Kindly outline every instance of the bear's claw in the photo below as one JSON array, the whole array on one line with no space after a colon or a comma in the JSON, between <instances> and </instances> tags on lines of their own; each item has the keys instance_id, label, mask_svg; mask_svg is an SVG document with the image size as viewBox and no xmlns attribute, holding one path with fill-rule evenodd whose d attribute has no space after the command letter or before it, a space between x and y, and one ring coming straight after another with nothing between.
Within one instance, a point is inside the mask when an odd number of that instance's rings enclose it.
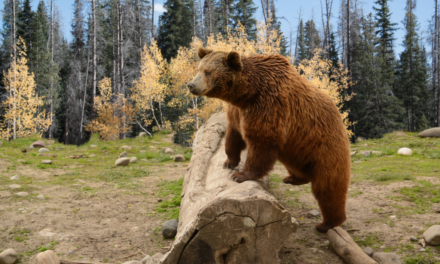
<instances>
[{"instance_id":1,"label":"bear's claw","mask_svg":"<svg viewBox=\"0 0 440 264\"><path fill-rule=\"evenodd\" d=\"M233 169L238 166L238 164L229 162L225 162L223 165L224 168L229 169Z\"/></svg>"}]
</instances>

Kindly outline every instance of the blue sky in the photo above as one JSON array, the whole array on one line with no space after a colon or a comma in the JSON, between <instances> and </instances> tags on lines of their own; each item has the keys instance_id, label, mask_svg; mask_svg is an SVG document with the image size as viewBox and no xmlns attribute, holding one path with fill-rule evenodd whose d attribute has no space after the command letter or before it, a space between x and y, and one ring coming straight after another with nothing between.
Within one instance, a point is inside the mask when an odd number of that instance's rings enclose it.
<instances>
[{"instance_id":1,"label":"blue sky","mask_svg":"<svg viewBox=\"0 0 440 264\"><path fill-rule=\"evenodd\" d=\"M302 16L304 20L309 20L313 16L317 24L321 26L321 7L320 0L276 0L277 15L286 19L282 21L282 29L288 39L292 26L294 33L297 26L300 7L302 9ZM395 34L396 40L394 44L396 53L403 51L401 46L404 34L401 21L403 20L405 12L404 8L406 0L391 0L390 4L390 9L392 13L392 22L397 23L399 28ZM426 38L428 26L428 20L432 17L434 10L434 0L417 0L417 5L416 14L419 20L420 29L419 33ZM70 29L73 13L72 5L75 0L54 0L60 11L63 22L63 30L66 37L70 40L71 38ZM339 10L340 0L334 0L331 23L336 30L337 20L339 14ZM372 12L375 0L361 0L362 6L365 14ZM156 20L161 13L165 11L163 7L164 0L155 0L155 16ZM258 7L256 14L257 20L262 20L263 16L260 8L261 4L261 0L253 0ZM39 0L32 0L33 9L35 10L38 4ZM430 45L424 44L430 51ZM0 0L3 8L4 0Z\"/></svg>"}]
</instances>

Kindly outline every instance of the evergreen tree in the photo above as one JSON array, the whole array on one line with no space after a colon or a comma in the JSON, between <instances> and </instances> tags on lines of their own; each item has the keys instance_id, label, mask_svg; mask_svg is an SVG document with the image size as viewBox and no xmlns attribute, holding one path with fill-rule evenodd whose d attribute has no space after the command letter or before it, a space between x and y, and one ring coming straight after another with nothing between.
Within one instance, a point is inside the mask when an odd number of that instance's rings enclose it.
<instances>
[{"instance_id":1,"label":"evergreen tree","mask_svg":"<svg viewBox=\"0 0 440 264\"><path fill-rule=\"evenodd\" d=\"M355 135L367 138L379 138L384 134L401 128L401 124L395 121L402 112L402 108L399 101L393 94L389 86L386 85L386 74L381 70L385 62L375 46L378 39L375 34L375 24L372 14L362 20L361 27L362 33L358 42L353 45L357 51L353 57L352 72L352 77L355 84L356 95L352 100L352 113L357 123L355 127Z\"/></svg>"},{"instance_id":2,"label":"evergreen tree","mask_svg":"<svg viewBox=\"0 0 440 264\"><path fill-rule=\"evenodd\" d=\"M192 39L193 34L192 17L192 4L187 0L167 0L164 5L164 7L167 11L160 16L160 20L158 41L159 47L161 50L163 57L169 60L177 55L177 51L181 46L188 47Z\"/></svg>"},{"instance_id":3,"label":"evergreen tree","mask_svg":"<svg viewBox=\"0 0 440 264\"><path fill-rule=\"evenodd\" d=\"M33 34L32 26L32 22L35 15L35 14L31 9L31 7L30 0L25 0L23 4L23 8L22 10L18 15L17 35L21 37L22 37L25 42L27 50L30 51L32 46L32 32Z\"/></svg>"},{"instance_id":4,"label":"evergreen tree","mask_svg":"<svg viewBox=\"0 0 440 264\"><path fill-rule=\"evenodd\" d=\"M423 50L419 44L419 37L416 31L417 27L417 19L414 13L414 10L416 6L415 0L407 0L405 17L403 23L406 32L403 43L404 51L400 54L400 59L397 64L395 92L398 97L402 100L406 112L403 118L407 125L407 129L411 131L417 131L420 129L418 125L423 116L429 116L429 112L425 106L428 105L428 91L427 78L428 76L426 64L426 58L424 58Z\"/></svg>"},{"instance_id":5,"label":"evergreen tree","mask_svg":"<svg viewBox=\"0 0 440 264\"><path fill-rule=\"evenodd\" d=\"M333 73L336 72L340 71L339 67L340 67L339 61L339 57L338 52L336 47L336 43L335 39L334 32L331 31L329 40L328 57L332 62L332 67L329 74L331 76L333 76Z\"/></svg>"},{"instance_id":6,"label":"evergreen tree","mask_svg":"<svg viewBox=\"0 0 440 264\"><path fill-rule=\"evenodd\" d=\"M269 15L271 19L271 24L270 29L276 31L278 36L281 38L280 46L281 50L280 51L281 55L286 56L287 56L287 45L288 47L287 41L282 31L281 30L281 23L279 19L276 15L276 11L273 0L271 2L271 11Z\"/></svg>"},{"instance_id":7,"label":"evergreen tree","mask_svg":"<svg viewBox=\"0 0 440 264\"><path fill-rule=\"evenodd\" d=\"M239 22L244 26L245 26L246 32L250 40L256 40L257 33L256 32L256 20L254 17L255 11L256 13L257 8L254 4L253 0L238 0L233 7L235 13L232 19L233 23L232 27L233 29L237 27Z\"/></svg>"},{"instance_id":8,"label":"evergreen tree","mask_svg":"<svg viewBox=\"0 0 440 264\"><path fill-rule=\"evenodd\" d=\"M388 67L386 70L391 72L394 62L393 41L395 40L393 37L395 29L397 24L390 21L391 15L388 4L388 0L378 0L374 3L380 6L372 8L376 11L375 18L377 22L375 34L378 36L378 41L374 44L378 46L380 54Z\"/></svg>"},{"instance_id":9,"label":"evergreen tree","mask_svg":"<svg viewBox=\"0 0 440 264\"><path fill-rule=\"evenodd\" d=\"M303 60L308 58L306 42L305 35L305 30L302 18L300 21L298 30L299 30L297 43L298 47L297 64Z\"/></svg>"},{"instance_id":10,"label":"evergreen tree","mask_svg":"<svg viewBox=\"0 0 440 264\"><path fill-rule=\"evenodd\" d=\"M321 45L321 41L318 30L317 31L316 26L313 20L310 20L306 22L305 27L305 41L307 49L307 54L309 59L313 57L316 49L320 47Z\"/></svg>"},{"instance_id":11,"label":"evergreen tree","mask_svg":"<svg viewBox=\"0 0 440 264\"><path fill-rule=\"evenodd\" d=\"M216 21L217 32L222 34L223 36L227 36L228 28L230 29L232 27L233 23L232 19L235 15L235 11L233 8L233 4L235 0L218 0L215 5Z\"/></svg>"}]
</instances>

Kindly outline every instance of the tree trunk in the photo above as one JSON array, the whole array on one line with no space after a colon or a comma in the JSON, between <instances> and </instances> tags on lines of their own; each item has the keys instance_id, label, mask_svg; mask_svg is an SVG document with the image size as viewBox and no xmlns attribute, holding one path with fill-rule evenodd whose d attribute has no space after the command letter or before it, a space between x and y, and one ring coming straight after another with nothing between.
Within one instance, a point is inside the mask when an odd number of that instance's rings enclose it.
<instances>
[{"instance_id":1,"label":"tree trunk","mask_svg":"<svg viewBox=\"0 0 440 264\"><path fill-rule=\"evenodd\" d=\"M151 35L151 39L155 38L154 37L154 0L152 0L152 20Z\"/></svg>"},{"instance_id":2,"label":"tree trunk","mask_svg":"<svg viewBox=\"0 0 440 264\"><path fill-rule=\"evenodd\" d=\"M296 221L267 190L267 184L262 181L247 181L243 183L237 183L229 179L234 170L223 169L223 163L226 159L225 149L226 113L220 113L212 116L208 121L197 133L194 143L194 152L184 180L178 230L177 235L170 251L165 254L160 263L164 264L223 263L251 263L256 264L279 263L278 252L286 243L290 244L298 225ZM246 157L245 151L242 155L241 169Z\"/></svg>"},{"instance_id":3,"label":"tree trunk","mask_svg":"<svg viewBox=\"0 0 440 264\"><path fill-rule=\"evenodd\" d=\"M193 37L197 36L196 35L196 2L197 1L193 0Z\"/></svg>"},{"instance_id":4,"label":"tree trunk","mask_svg":"<svg viewBox=\"0 0 440 264\"><path fill-rule=\"evenodd\" d=\"M435 37L434 44L433 64L434 71L433 80L434 92L437 86L437 126L439 126L440 128L440 70L439 65L440 67L439 56L439 34L438 29L439 31L438 24L438 2L439 1L435 0L435 34L434 39ZM437 76L435 76L435 71L437 74Z\"/></svg>"},{"instance_id":5,"label":"tree trunk","mask_svg":"<svg viewBox=\"0 0 440 264\"><path fill-rule=\"evenodd\" d=\"M15 0L13 0L12 3L12 14L13 18L12 25L11 39L12 43L12 49L14 62L13 63L14 67L13 72L14 70L14 79L11 91L13 90L14 102L14 109L13 130L13 138L15 141L16 137L16 117L17 109L16 111L17 97L16 76L16 29L15 4Z\"/></svg>"},{"instance_id":6,"label":"tree trunk","mask_svg":"<svg viewBox=\"0 0 440 264\"><path fill-rule=\"evenodd\" d=\"M96 93L97 71L97 67L96 50L96 15L95 4L95 0L92 0L92 4L93 22L93 78L92 85L93 89L92 102L92 114L93 116Z\"/></svg>"},{"instance_id":7,"label":"tree trunk","mask_svg":"<svg viewBox=\"0 0 440 264\"><path fill-rule=\"evenodd\" d=\"M347 232L340 227L333 228L335 229L330 229L327 233L328 238L331 246L336 253L348 264L376 264L378 263L364 253L362 249L358 246Z\"/></svg>"}]
</instances>

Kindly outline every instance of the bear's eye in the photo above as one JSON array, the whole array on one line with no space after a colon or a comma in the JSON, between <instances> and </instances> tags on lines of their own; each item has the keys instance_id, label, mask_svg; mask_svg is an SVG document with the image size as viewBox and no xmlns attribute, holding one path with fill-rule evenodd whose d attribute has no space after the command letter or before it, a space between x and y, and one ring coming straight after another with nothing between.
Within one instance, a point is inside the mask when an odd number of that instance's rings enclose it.
<instances>
[{"instance_id":1,"label":"bear's eye","mask_svg":"<svg viewBox=\"0 0 440 264\"><path fill-rule=\"evenodd\" d=\"M211 74L211 72L207 71L205 71L205 76L209 77Z\"/></svg>"}]
</instances>

